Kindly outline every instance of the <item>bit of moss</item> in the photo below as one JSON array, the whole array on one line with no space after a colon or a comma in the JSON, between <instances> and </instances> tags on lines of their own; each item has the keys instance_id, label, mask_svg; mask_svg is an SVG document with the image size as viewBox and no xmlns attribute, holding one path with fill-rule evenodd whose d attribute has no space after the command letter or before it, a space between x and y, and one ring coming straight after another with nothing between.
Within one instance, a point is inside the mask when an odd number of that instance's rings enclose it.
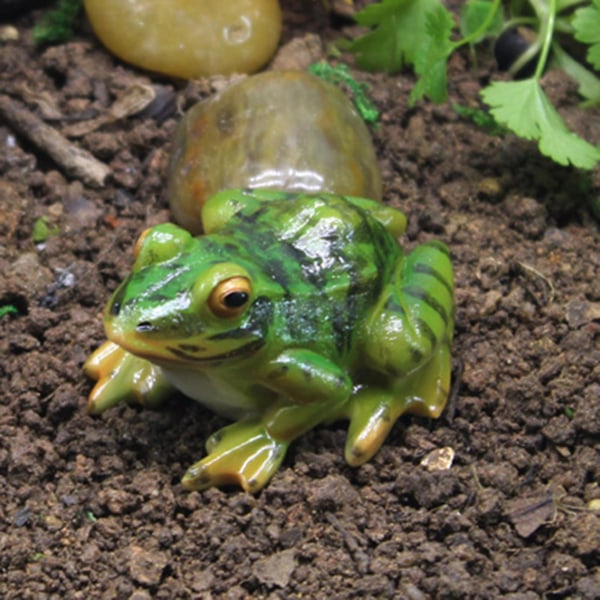
<instances>
[{"instance_id":1,"label":"bit of moss","mask_svg":"<svg viewBox=\"0 0 600 600\"><path fill-rule=\"evenodd\" d=\"M45 13L33 29L33 39L36 44L59 43L68 41L73 35L78 22L82 7L82 0L58 0L56 8Z\"/></svg>"},{"instance_id":2,"label":"bit of moss","mask_svg":"<svg viewBox=\"0 0 600 600\"><path fill-rule=\"evenodd\" d=\"M312 65L308 69L310 73L336 85L345 85L351 92L355 106L364 121L374 125L377 121L379 117L379 112L373 103L367 95L368 84L357 82L351 75L347 66L343 64L333 66L323 60Z\"/></svg>"},{"instance_id":3,"label":"bit of moss","mask_svg":"<svg viewBox=\"0 0 600 600\"><path fill-rule=\"evenodd\" d=\"M478 108L469 107L457 104L453 104L453 107L456 113L463 118L471 121L490 135L499 136L509 133L508 129L504 126L498 123L488 111Z\"/></svg>"},{"instance_id":4,"label":"bit of moss","mask_svg":"<svg viewBox=\"0 0 600 600\"><path fill-rule=\"evenodd\" d=\"M18 314L19 310L13 305L3 305L5 306L0 306L0 318L1 318L8 314Z\"/></svg>"},{"instance_id":5,"label":"bit of moss","mask_svg":"<svg viewBox=\"0 0 600 600\"><path fill-rule=\"evenodd\" d=\"M39 217L35 222L33 226L32 233L32 237L33 241L37 244L45 242L50 236L57 235L60 233L58 226L50 226L46 217Z\"/></svg>"}]
</instances>

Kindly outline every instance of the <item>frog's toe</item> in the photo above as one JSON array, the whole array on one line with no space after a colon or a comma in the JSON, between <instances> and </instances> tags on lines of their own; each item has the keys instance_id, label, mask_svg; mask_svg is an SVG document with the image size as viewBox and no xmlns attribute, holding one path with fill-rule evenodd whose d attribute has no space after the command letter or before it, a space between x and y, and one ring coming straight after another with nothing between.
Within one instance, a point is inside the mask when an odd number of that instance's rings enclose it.
<instances>
[{"instance_id":1,"label":"frog's toe","mask_svg":"<svg viewBox=\"0 0 600 600\"><path fill-rule=\"evenodd\" d=\"M209 438L207 445L209 455L189 468L182 479L182 483L188 490L201 490L213 486L238 485L248 492L255 493L267 484L280 465L285 455L287 444L274 439L259 425L241 422L234 424L221 430Z\"/></svg>"},{"instance_id":2,"label":"frog's toe","mask_svg":"<svg viewBox=\"0 0 600 600\"><path fill-rule=\"evenodd\" d=\"M378 450L387 436L395 421L391 408L393 398L387 393L380 390L363 389L352 400L350 422L345 448L345 459L350 466L358 466L368 461Z\"/></svg>"},{"instance_id":3,"label":"frog's toe","mask_svg":"<svg viewBox=\"0 0 600 600\"><path fill-rule=\"evenodd\" d=\"M413 374L409 383L405 385L405 396L408 400L403 411L414 415L437 419L443 411L448 399L451 382L451 359L449 342L440 345L431 360L419 370Z\"/></svg>"},{"instance_id":4,"label":"frog's toe","mask_svg":"<svg viewBox=\"0 0 600 600\"><path fill-rule=\"evenodd\" d=\"M88 411L93 414L98 414L124 401L131 400L147 406L155 406L172 393L173 388L166 380L160 368L143 359L136 357L112 342L106 342L91 355L84 365L84 371L90 377L98 380L91 392L88 401Z\"/></svg>"}]
</instances>

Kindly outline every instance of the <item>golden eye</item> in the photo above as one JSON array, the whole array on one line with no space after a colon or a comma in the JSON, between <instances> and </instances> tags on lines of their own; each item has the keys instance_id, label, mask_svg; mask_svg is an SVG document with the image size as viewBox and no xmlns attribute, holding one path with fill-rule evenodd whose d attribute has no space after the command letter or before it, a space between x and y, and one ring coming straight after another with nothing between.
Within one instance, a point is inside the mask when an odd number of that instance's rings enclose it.
<instances>
[{"instance_id":1,"label":"golden eye","mask_svg":"<svg viewBox=\"0 0 600 600\"><path fill-rule=\"evenodd\" d=\"M144 241L152 229L153 228L147 228L142 232L137 240L133 250L134 258L137 258Z\"/></svg>"},{"instance_id":2,"label":"golden eye","mask_svg":"<svg viewBox=\"0 0 600 600\"><path fill-rule=\"evenodd\" d=\"M214 314L220 317L234 317L242 313L250 300L251 290L251 284L248 278L240 276L237 276L221 281L212 291L208 300L209 307Z\"/></svg>"}]
</instances>

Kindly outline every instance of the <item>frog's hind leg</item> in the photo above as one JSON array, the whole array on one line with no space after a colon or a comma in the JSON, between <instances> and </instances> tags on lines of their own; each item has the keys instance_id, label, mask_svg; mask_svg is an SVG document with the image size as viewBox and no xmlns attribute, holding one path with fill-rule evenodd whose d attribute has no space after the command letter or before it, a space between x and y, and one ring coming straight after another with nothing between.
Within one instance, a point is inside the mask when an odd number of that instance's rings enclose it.
<instances>
[{"instance_id":1,"label":"frog's hind leg","mask_svg":"<svg viewBox=\"0 0 600 600\"><path fill-rule=\"evenodd\" d=\"M356 466L365 463L377 452L397 420L401 415L407 413L434 418L440 415L446 403L450 389L451 363L449 342L439 345L431 360L406 377L397 379L384 388L371 386L361 389L351 400L348 413L350 422L345 449L345 458L349 465Z\"/></svg>"},{"instance_id":2,"label":"frog's hind leg","mask_svg":"<svg viewBox=\"0 0 600 600\"><path fill-rule=\"evenodd\" d=\"M441 243L433 241L417 247L408 257L399 261L392 279L384 290L365 326L363 346L366 366L382 376L386 383L375 386L368 385L357 393L352 400L349 412L351 421L346 448L346 458L350 464L362 464L375 453L399 416L405 412L432 417L440 415L446 403L450 386L450 344L453 332L453 284L452 269L447 248Z\"/></svg>"},{"instance_id":3,"label":"frog's hind leg","mask_svg":"<svg viewBox=\"0 0 600 600\"><path fill-rule=\"evenodd\" d=\"M366 365L374 371L398 378L406 377L431 360L441 346L448 346L453 334L453 316L454 308L452 268L448 251L445 245L439 242L431 241L418 247L405 258L399 260L390 282L382 291L378 302L365 322L363 334L363 349Z\"/></svg>"}]
</instances>

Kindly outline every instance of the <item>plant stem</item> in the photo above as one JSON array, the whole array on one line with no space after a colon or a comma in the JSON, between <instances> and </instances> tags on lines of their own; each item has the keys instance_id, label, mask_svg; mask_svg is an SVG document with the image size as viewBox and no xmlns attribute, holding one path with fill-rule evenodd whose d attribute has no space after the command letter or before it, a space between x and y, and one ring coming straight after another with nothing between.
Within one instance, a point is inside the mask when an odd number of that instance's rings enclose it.
<instances>
[{"instance_id":1,"label":"plant stem","mask_svg":"<svg viewBox=\"0 0 600 600\"><path fill-rule=\"evenodd\" d=\"M532 16L533 17L514 17L509 19L504 22L502 29L504 31L508 29L515 29L520 26L528 26L534 29L535 24L538 22L536 18Z\"/></svg>"},{"instance_id":2,"label":"plant stem","mask_svg":"<svg viewBox=\"0 0 600 600\"><path fill-rule=\"evenodd\" d=\"M539 2L533 3L541 23L541 28L539 34L542 43L540 55L533 78L539 81L541 77L547 60L551 45L554 32L554 27L556 18L557 6L557 0L549 0L549 6L545 4L541 7Z\"/></svg>"}]
</instances>

